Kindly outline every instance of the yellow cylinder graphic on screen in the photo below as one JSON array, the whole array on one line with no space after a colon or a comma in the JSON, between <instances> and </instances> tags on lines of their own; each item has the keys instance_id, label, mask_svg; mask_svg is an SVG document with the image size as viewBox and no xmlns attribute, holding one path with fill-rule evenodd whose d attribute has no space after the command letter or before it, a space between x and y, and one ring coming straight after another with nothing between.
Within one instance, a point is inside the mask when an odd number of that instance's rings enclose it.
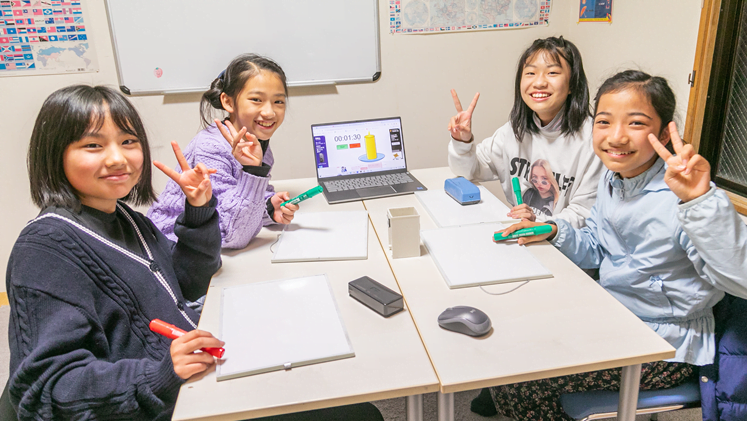
<instances>
[{"instance_id":1,"label":"yellow cylinder graphic on screen","mask_svg":"<svg viewBox=\"0 0 747 421\"><path fill-rule=\"evenodd\" d=\"M364 136L365 140L366 151L367 159L371 160L375 160L377 157L377 152L376 147L375 136L370 134L370 132Z\"/></svg>"}]
</instances>

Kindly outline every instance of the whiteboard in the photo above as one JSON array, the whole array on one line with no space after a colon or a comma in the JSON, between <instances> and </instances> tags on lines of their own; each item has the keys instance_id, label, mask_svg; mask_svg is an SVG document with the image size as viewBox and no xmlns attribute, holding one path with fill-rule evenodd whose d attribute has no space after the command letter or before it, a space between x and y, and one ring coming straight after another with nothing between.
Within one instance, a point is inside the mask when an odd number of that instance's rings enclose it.
<instances>
[{"instance_id":1,"label":"whiteboard","mask_svg":"<svg viewBox=\"0 0 747 421\"><path fill-rule=\"evenodd\" d=\"M380 72L378 0L327 0L323 2L284 0L106 0L109 22L121 89L128 94L154 94L204 91L233 58L243 53L255 53L269 57L278 62L285 72L290 86L296 86L371 81L378 79Z\"/></svg>"},{"instance_id":2,"label":"whiteboard","mask_svg":"<svg viewBox=\"0 0 747 421\"><path fill-rule=\"evenodd\" d=\"M415 195L424 206L435 223L440 227L458 226L490 222L520 222L506 215L511 210L487 189L483 186L478 186L481 200L478 204L462 205L452 198L443 190L416 191Z\"/></svg>"},{"instance_id":3,"label":"whiteboard","mask_svg":"<svg viewBox=\"0 0 747 421\"><path fill-rule=\"evenodd\" d=\"M360 260L367 259L368 233L368 214L366 210L354 211L310 212L297 211L291 224L285 226L277 245L271 261L275 263L288 262L331 260Z\"/></svg>"},{"instance_id":4,"label":"whiteboard","mask_svg":"<svg viewBox=\"0 0 747 421\"><path fill-rule=\"evenodd\" d=\"M496 242L492 240L494 232L506 228L500 223L481 224L433 229L420 231L422 240L450 289L474 286L553 277L552 273L541 264L526 248L511 240Z\"/></svg>"},{"instance_id":5,"label":"whiteboard","mask_svg":"<svg viewBox=\"0 0 747 421\"><path fill-rule=\"evenodd\" d=\"M222 361L217 368L217 381L267 372L350 357L355 355L325 274L307 277L257 283L223 288L221 306L220 337L225 343L225 353Z\"/></svg>"}]
</instances>

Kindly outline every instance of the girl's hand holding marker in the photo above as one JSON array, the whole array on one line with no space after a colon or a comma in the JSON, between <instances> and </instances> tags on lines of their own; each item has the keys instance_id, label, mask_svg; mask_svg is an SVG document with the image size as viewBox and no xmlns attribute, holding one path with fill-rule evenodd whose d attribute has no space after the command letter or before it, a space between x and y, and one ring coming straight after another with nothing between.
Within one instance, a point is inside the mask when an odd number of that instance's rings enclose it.
<instances>
[{"instance_id":1,"label":"girl's hand holding marker","mask_svg":"<svg viewBox=\"0 0 747 421\"><path fill-rule=\"evenodd\" d=\"M494 237L495 242L511 239L511 234L523 229L529 229L534 228L536 235L525 235L518 238L518 245L525 245L529 243L541 241L554 237L557 233L557 226L552 224L538 223L530 221L523 221L512 225L504 230L495 232ZM518 235L522 235L521 231Z\"/></svg>"},{"instance_id":2,"label":"girl's hand holding marker","mask_svg":"<svg viewBox=\"0 0 747 421\"><path fill-rule=\"evenodd\" d=\"M518 177L512 177L512 186L514 194L516 198L517 205L513 207L507 215L508 216L514 219L526 220L531 221L536 221L536 216L532 210L528 205L523 202L522 197L521 186L520 181Z\"/></svg>"},{"instance_id":3,"label":"girl's hand holding marker","mask_svg":"<svg viewBox=\"0 0 747 421\"><path fill-rule=\"evenodd\" d=\"M282 203L281 206L295 205L314 196L323 192L322 186L315 186L307 191L293 198Z\"/></svg>"}]
</instances>

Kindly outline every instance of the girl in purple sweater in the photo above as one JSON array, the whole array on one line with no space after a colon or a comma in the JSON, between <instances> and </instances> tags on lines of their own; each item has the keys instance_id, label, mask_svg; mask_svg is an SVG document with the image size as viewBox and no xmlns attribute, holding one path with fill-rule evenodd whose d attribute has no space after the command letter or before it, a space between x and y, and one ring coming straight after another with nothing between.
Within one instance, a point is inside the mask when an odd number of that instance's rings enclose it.
<instances>
[{"instance_id":1,"label":"girl in purple sweater","mask_svg":"<svg viewBox=\"0 0 747 421\"><path fill-rule=\"evenodd\" d=\"M290 224L298 205L279 205L290 198L287 191L276 193L269 183L270 171L274 161L268 140L284 120L287 94L286 76L280 66L270 59L253 54L245 54L235 58L223 72L213 81L209 90L203 94L201 102L201 117L205 128L194 137L183 153L189 165L202 161L208 167L217 169L217 173L212 175L213 196L217 196L222 246L226 248L243 248L255 237L263 226L275 223ZM169 181L165 189L148 212L148 216L167 237L174 240L174 224L176 219L184 210L184 194L175 182ZM229 117L223 120L216 119L210 124L213 109L225 110Z\"/></svg>"}]
</instances>

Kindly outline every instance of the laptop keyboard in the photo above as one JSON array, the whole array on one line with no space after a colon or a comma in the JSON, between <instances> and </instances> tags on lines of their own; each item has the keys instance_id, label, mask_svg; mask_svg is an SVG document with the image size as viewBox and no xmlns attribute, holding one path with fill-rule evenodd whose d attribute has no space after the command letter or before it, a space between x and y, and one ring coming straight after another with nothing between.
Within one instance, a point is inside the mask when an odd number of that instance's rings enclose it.
<instances>
[{"instance_id":1,"label":"laptop keyboard","mask_svg":"<svg viewBox=\"0 0 747 421\"><path fill-rule=\"evenodd\" d=\"M403 184L415 181L405 173L397 173L392 174L373 176L325 182L323 183L329 192L353 190L363 188Z\"/></svg>"}]
</instances>

